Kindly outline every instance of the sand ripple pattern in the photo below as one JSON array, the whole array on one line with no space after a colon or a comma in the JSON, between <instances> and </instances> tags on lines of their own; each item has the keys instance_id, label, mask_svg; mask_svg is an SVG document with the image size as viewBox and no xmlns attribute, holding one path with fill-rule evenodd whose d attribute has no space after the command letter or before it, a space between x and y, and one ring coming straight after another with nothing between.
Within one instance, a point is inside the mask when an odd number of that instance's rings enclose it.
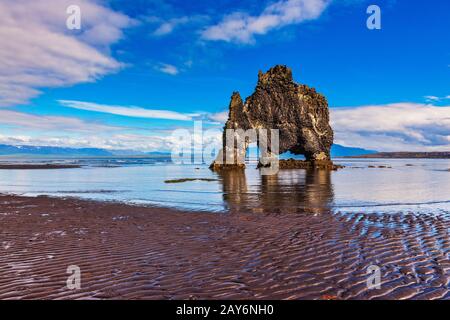
<instances>
[{"instance_id":1,"label":"sand ripple pattern","mask_svg":"<svg viewBox=\"0 0 450 320\"><path fill-rule=\"evenodd\" d=\"M166 209L130 207L125 205L89 202L71 199L61 200L42 197L37 199L8 196L0 196L0 299L450 299L450 252L450 214L444 212L440 215L420 215L401 213L388 215L332 213L308 214L232 213L228 214L182 213ZM379 265L382 273L382 284L380 290L368 290L366 269L371 265ZM72 291L66 287L68 265L78 265L81 269L81 289Z\"/></svg>"}]
</instances>

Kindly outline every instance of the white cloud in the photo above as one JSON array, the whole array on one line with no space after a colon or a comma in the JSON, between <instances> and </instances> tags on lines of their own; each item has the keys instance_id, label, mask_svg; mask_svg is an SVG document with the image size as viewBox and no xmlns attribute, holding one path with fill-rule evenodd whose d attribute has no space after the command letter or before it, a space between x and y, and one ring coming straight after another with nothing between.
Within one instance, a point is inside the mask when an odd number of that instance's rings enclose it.
<instances>
[{"instance_id":1,"label":"white cloud","mask_svg":"<svg viewBox=\"0 0 450 320\"><path fill-rule=\"evenodd\" d=\"M185 31L187 27L195 27L199 24L203 24L210 19L209 17L204 15L192 15L188 16L174 17L166 20L153 16L146 19L148 23L156 23L160 25L153 31L152 35L158 37L169 35L182 26L184 27Z\"/></svg>"},{"instance_id":2,"label":"white cloud","mask_svg":"<svg viewBox=\"0 0 450 320\"><path fill-rule=\"evenodd\" d=\"M157 65L156 64L155 69L163 73L165 73L171 75L177 75L179 72L178 68L176 66L168 64L162 63L161 63Z\"/></svg>"},{"instance_id":3,"label":"white cloud","mask_svg":"<svg viewBox=\"0 0 450 320\"><path fill-rule=\"evenodd\" d=\"M223 124L228 120L229 112L230 111L226 110L221 112L209 114L208 117L210 120L218 122Z\"/></svg>"},{"instance_id":4,"label":"white cloud","mask_svg":"<svg viewBox=\"0 0 450 320\"><path fill-rule=\"evenodd\" d=\"M93 133L104 132L106 133L119 130L124 128L105 125L92 122L87 122L77 118L57 116L45 116L28 114L4 109L0 109L0 125L6 126L15 129L19 129L34 130L50 132L57 132L66 131L72 133Z\"/></svg>"},{"instance_id":5,"label":"white cloud","mask_svg":"<svg viewBox=\"0 0 450 320\"><path fill-rule=\"evenodd\" d=\"M27 135L10 135L6 136L0 134L0 144L17 145L44 146L82 148L98 148L114 150L126 150L147 151L170 150L170 144L166 138L157 136L136 135L130 134L115 134L107 136L96 135L86 136L75 136L61 135L57 136L41 134L37 136Z\"/></svg>"},{"instance_id":6,"label":"white cloud","mask_svg":"<svg viewBox=\"0 0 450 320\"><path fill-rule=\"evenodd\" d=\"M178 138L171 135L177 129L185 129L192 137L193 126L175 127L171 130L144 130L139 128L110 126L105 124L86 121L77 118L58 116L50 116L34 115L0 108L0 144L42 146L68 147L79 148L87 147L124 150L149 151L169 151L183 142ZM221 135L221 130L213 130L204 136L205 143L215 142L220 143Z\"/></svg>"},{"instance_id":7,"label":"white cloud","mask_svg":"<svg viewBox=\"0 0 450 320\"><path fill-rule=\"evenodd\" d=\"M345 108L331 108L331 123L335 133L335 143L350 146L382 151L450 151L450 106L437 107L429 104L407 103L394 103L396 104L362 106ZM81 109L130 116L171 119L180 120L193 120L201 118L223 123L227 120L228 114L227 110L218 113L190 114L182 114L174 112L161 110L150 110L141 108L108 106L72 101L62 101L64 105ZM169 150L175 142L168 132L163 135L150 137L141 135L117 134L106 138L86 137L84 145L107 148L146 150L152 145L153 150ZM48 123L42 119L23 119L23 123ZM20 118L12 114L9 119ZM71 127L77 130L76 124ZM64 121L60 127L66 126ZM219 132L216 138L221 136Z\"/></svg>"},{"instance_id":8,"label":"white cloud","mask_svg":"<svg viewBox=\"0 0 450 320\"><path fill-rule=\"evenodd\" d=\"M441 100L441 98L436 96L425 96L424 98L429 101L437 101Z\"/></svg>"},{"instance_id":9,"label":"white cloud","mask_svg":"<svg viewBox=\"0 0 450 320\"><path fill-rule=\"evenodd\" d=\"M66 20L68 16L66 10L68 6L75 3L71 0L16 0L0 2L0 106L8 106L27 103L29 99L39 95L41 88L66 86L84 82L94 81L106 74L119 70L123 65L108 54L109 46L117 41L123 36L122 30L133 25L135 21L124 15L113 11L95 0L76 0L81 9L81 31L71 31L66 28Z\"/></svg>"},{"instance_id":10,"label":"white cloud","mask_svg":"<svg viewBox=\"0 0 450 320\"><path fill-rule=\"evenodd\" d=\"M173 18L163 22L153 33L154 36L162 36L167 35L173 32L175 28L176 28L191 21L188 17L181 17L179 18Z\"/></svg>"},{"instance_id":11,"label":"white cloud","mask_svg":"<svg viewBox=\"0 0 450 320\"><path fill-rule=\"evenodd\" d=\"M327 7L331 0L281 0L266 7L260 15L252 16L244 12L236 12L225 16L222 21L215 25L207 27L202 33L202 38L206 40L233 42L246 44L253 43L255 35L263 35L274 29L280 28L288 25L297 24L310 20L317 19Z\"/></svg>"},{"instance_id":12,"label":"white cloud","mask_svg":"<svg viewBox=\"0 0 450 320\"><path fill-rule=\"evenodd\" d=\"M443 100L448 100L450 99L450 95L441 97L437 96L433 96L429 95L431 96L425 96L424 98L429 102L439 102Z\"/></svg>"},{"instance_id":13,"label":"white cloud","mask_svg":"<svg viewBox=\"0 0 450 320\"><path fill-rule=\"evenodd\" d=\"M130 107L109 105L105 105L87 102L66 100L60 100L59 103L66 107L82 110L97 112L106 113L123 116L140 118L161 119L171 120L190 121L195 117L199 114L185 114L177 112L166 110L162 110L146 109L141 107L131 106Z\"/></svg>"},{"instance_id":14,"label":"white cloud","mask_svg":"<svg viewBox=\"0 0 450 320\"><path fill-rule=\"evenodd\" d=\"M407 103L398 103L385 105L364 106L348 108L331 108L332 126L335 132L335 142L339 144L383 151L448 151L450 147L450 106L437 107L429 104Z\"/></svg>"},{"instance_id":15,"label":"white cloud","mask_svg":"<svg viewBox=\"0 0 450 320\"><path fill-rule=\"evenodd\" d=\"M117 134L101 135L85 135L77 136L64 134L58 135L52 135L40 134L36 136L19 134L20 135L4 135L0 134L0 144L19 145L44 146L83 148L98 148L114 150L132 150L144 152L157 151L170 151L184 144L179 138L171 135L150 135L140 134L118 133ZM221 144L221 132L217 131L203 137L204 146L214 144L219 148ZM200 144L200 137L194 135L190 131L192 141L196 141Z\"/></svg>"},{"instance_id":16,"label":"white cloud","mask_svg":"<svg viewBox=\"0 0 450 320\"><path fill-rule=\"evenodd\" d=\"M0 144L43 146L68 147L80 148L85 147L145 151L171 150L179 141L171 136L171 130L163 131L157 134L153 131L146 131L143 133L135 133L137 128L129 127L119 127L93 122L85 121L77 118L57 116L47 116L35 115L4 109L0 109L0 123L1 129L0 140Z\"/></svg>"}]
</instances>

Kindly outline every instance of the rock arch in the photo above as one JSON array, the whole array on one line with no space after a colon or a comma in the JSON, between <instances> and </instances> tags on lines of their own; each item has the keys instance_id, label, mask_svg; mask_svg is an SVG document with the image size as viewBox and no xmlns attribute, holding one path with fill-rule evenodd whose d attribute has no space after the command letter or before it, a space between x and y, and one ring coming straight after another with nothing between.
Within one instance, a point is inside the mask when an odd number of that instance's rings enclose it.
<instances>
[{"instance_id":1,"label":"rock arch","mask_svg":"<svg viewBox=\"0 0 450 320\"><path fill-rule=\"evenodd\" d=\"M285 66L277 65L265 73L259 72L257 85L253 94L247 98L244 103L238 91L233 93L229 107L229 118L225 125L223 139L224 150L226 150L226 129L238 130L259 129L279 129L279 154L289 151L295 155L304 155L308 163L326 163L331 164L330 155L330 150L333 143L333 131L329 123L329 110L326 98L313 88L294 82L291 69ZM236 162L230 163L225 162L224 151L210 167L216 170L235 167L246 167L243 163ZM246 149L249 143L255 142L247 139ZM235 150L235 153L244 152L246 150Z\"/></svg>"}]
</instances>

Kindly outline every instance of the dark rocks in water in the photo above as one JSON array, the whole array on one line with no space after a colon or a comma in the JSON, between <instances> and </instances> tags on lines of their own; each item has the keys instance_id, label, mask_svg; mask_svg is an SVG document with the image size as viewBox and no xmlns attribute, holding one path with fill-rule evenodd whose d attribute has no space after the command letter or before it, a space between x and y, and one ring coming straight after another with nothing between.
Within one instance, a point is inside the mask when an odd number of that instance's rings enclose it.
<instances>
[{"instance_id":1,"label":"dark rocks in water","mask_svg":"<svg viewBox=\"0 0 450 320\"><path fill-rule=\"evenodd\" d=\"M215 161L210 165L210 169L217 172L223 171L238 170L244 170L245 168L245 164L243 163L228 164L220 163L216 161Z\"/></svg>"},{"instance_id":2,"label":"dark rocks in water","mask_svg":"<svg viewBox=\"0 0 450 320\"><path fill-rule=\"evenodd\" d=\"M279 169L316 169L331 170L336 171L345 167L341 165L334 165L331 161L327 160L320 160L310 161L290 159L285 160L279 160ZM258 168L265 166L259 163Z\"/></svg>"},{"instance_id":3,"label":"dark rocks in water","mask_svg":"<svg viewBox=\"0 0 450 320\"><path fill-rule=\"evenodd\" d=\"M244 103L238 91L233 93L229 107L229 118L225 125L223 139L224 150L226 150L226 129L232 129L236 130L241 129L245 131L251 129L279 129L279 150L270 150L270 134L268 138L268 153L281 154L289 151L296 155L303 155L314 167L314 163L329 163L320 167L329 167L333 165L330 159L330 150L333 143L333 131L329 123L329 110L326 98L314 89L294 82L291 69L285 66L278 65L272 68L266 73L259 72L258 82L254 92ZM243 167L237 162L230 164L225 161L225 152L222 152L216 161L210 166L214 170L219 170L227 166ZM249 143L256 142L246 138L245 148L247 148ZM243 150L234 150L235 154L242 154Z\"/></svg>"},{"instance_id":4,"label":"dark rocks in water","mask_svg":"<svg viewBox=\"0 0 450 320\"><path fill-rule=\"evenodd\" d=\"M203 178L183 178L181 179L177 179L167 180L163 181L168 184L182 183L187 182L192 182L199 181L210 182L217 181L217 179Z\"/></svg>"},{"instance_id":5,"label":"dark rocks in water","mask_svg":"<svg viewBox=\"0 0 450 320\"><path fill-rule=\"evenodd\" d=\"M381 165L378 166L370 165L369 164L368 168L372 168L387 169L392 169L392 168L391 166Z\"/></svg>"}]
</instances>

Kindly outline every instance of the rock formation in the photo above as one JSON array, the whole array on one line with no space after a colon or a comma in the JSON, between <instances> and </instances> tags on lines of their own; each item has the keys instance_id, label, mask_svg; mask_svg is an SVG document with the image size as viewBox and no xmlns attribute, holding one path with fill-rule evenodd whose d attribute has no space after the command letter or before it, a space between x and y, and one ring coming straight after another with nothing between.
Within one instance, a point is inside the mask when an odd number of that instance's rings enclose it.
<instances>
[{"instance_id":1,"label":"rock formation","mask_svg":"<svg viewBox=\"0 0 450 320\"><path fill-rule=\"evenodd\" d=\"M271 152L281 154L288 151L297 155L304 155L310 168L311 163L321 163L321 167L332 166L330 159L330 151L333 140L333 132L329 122L329 115L328 104L324 96L316 92L316 90L305 85L298 84L293 81L292 72L288 67L279 65L272 68L266 73L259 72L258 81L254 93L243 102L238 92L233 93L229 108L229 118L225 125L223 140L226 151L226 129L279 129L279 150L268 150ZM225 161L218 161L220 158L224 159L224 153L221 153L216 161L211 165L212 169L218 170L230 167L244 167L243 163L225 163ZM245 147L253 141L247 139ZM243 150L234 150L238 154ZM270 148L270 135L268 139Z\"/></svg>"}]
</instances>

